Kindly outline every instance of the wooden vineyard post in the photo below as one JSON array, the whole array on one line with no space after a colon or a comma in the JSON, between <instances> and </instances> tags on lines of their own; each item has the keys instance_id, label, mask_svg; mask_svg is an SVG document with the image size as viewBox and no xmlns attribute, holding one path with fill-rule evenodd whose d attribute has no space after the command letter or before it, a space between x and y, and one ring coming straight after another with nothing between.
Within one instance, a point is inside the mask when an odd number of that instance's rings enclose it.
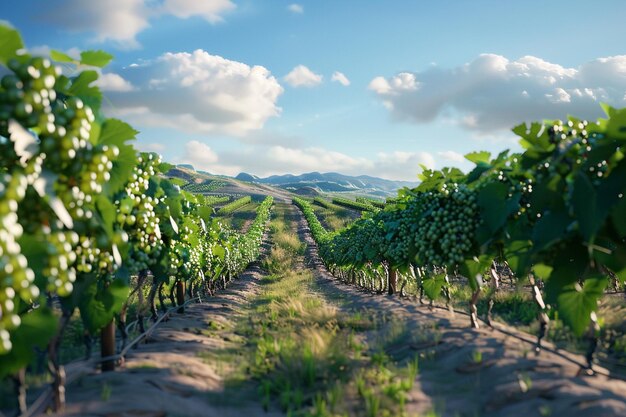
<instances>
[{"instance_id":1,"label":"wooden vineyard post","mask_svg":"<svg viewBox=\"0 0 626 417\"><path fill-rule=\"evenodd\" d=\"M176 284L176 298L177 304L179 307L177 311L179 313L184 313L184 307L183 305L185 301L185 285L184 281L177 281Z\"/></svg>"},{"instance_id":2,"label":"wooden vineyard post","mask_svg":"<svg viewBox=\"0 0 626 417\"><path fill-rule=\"evenodd\" d=\"M116 354L115 329L115 319L112 319L101 331L101 357L105 358L113 356ZM115 369L115 359L110 359L102 362L101 368L103 372L114 371Z\"/></svg>"},{"instance_id":3,"label":"wooden vineyard post","mask_svg":"<svg viewBox=\"0 0 626 417\"><path fill-rule=\"evenodd\" d=\"M539 314L540 330L537 339L535 350L537 354L540 352L542 340L547 333L548 326L550 321L547 313L547 309L544 301L539 287L533 274L529 274L529 281L532 287L533 293L533 297L536 303L540 309Z\"/></svg>"},{"instance_id":4,"label":"wooden vineyard post","mask_svg":"<svg viewBox=\"0 0 626 417\"><path fill-rule=\"evenodd\" d=\"M470 301L469 305L470 315L471 327L477 330L480 326L479 325L477 309L477 302L480 295L480 287L473 292Z\"/></svg>"},{"instance_id":5,"label":"wooden vineyard post","mask_svg":"<svg viewBox=\"0 0 626 417\"><path fill-rule=\"evenodd\" d=\"M397 270L391 267L389 267L388 278L389 282L388 283L388 294L391 295L395 294L397 291Z\"/></svg>"}]
</instances>

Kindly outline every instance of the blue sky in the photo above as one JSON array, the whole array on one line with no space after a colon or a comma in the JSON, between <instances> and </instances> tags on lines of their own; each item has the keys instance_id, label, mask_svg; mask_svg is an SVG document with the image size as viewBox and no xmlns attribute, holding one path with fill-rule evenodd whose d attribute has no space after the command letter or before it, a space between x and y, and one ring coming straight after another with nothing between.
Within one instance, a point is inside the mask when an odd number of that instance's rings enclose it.
<instances>
[{"instance_id":1,"label":"blue sky","mask_svg":"<svg viewBox=\"0 0 626 417\"><path fill-rule=\"evenodd\" d=\"M138 147L159 152L169 161L192 163L199 169L232 175L245 170L259 175L316 170L375 175L397 179L415 179L420 163L433 167L452 165L468 168L460 155L475 150L519 149L509 129L519 122L573 115L589 118L599 117L599 101L626 106L626 24L626 1L439 1L321 0L296 2L273 0L118 0L96 1L69 0L1 2L0 16L21 30L29 48L44 55L51 47L72 53L86 49L104 49L116 55L113 63L104 70L101 85L107 99L106 113L131 122L140 132Z\"/></svg>"}]
</instances>

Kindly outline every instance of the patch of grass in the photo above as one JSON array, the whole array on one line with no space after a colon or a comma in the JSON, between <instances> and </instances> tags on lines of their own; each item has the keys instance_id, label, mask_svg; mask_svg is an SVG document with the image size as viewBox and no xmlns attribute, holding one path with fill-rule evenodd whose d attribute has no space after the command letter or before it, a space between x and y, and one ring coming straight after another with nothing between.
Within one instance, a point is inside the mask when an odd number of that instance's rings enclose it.
<instances>
[{"instance_id":1,"label":"patch of grass","mask_svg":"<svg viewBox=\"0 0 626 417\"><path fill-rule=\"evenodd\" d=\"M100 396L102 401L107 402L110 398L112 393L112 389L110 385L106 382L102 385L101 394Z\"/></svg>"},{"instance_id":2,"label":"patch of grass","mask_svg":"<svg viewBox=\"0 0 626 417\"><path fill-rule=\"evenodd\" d=\"M351 311L330 303L329 298L317 285L311 272L302 269L301 244L292 232L295 228L285 214L284 208L278 205L275 211L277 215L270 225L271 235L274 245L263 264L270 273L261 280L260 292L236 320L234 331L243 340L237 354L224 352L206 360L229 360L232 368L226 374L229 380L224 397L236 397L254 394L264 410L279 409L291 416L338 416L355 415L378 416L405 415L405 404L419 369L416 357L403 354L401 358L387 351L389 345L407 338L408 329L400 323L389 326L392 322L389 314L368 310Z\"/></svg>"}]
</instances>

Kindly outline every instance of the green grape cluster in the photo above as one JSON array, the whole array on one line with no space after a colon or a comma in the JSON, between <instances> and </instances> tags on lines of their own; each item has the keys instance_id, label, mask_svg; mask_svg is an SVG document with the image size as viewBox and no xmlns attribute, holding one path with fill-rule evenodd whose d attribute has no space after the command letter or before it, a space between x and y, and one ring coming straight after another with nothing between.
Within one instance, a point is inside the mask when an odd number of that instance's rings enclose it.
<instances>
[{"instance_id":1,"label":"green grape cluster","mask_svg":"<svg viewBox=\"0 0 626 417\"><path fill-rule=\"evenodd\" d=\"M66 167L72 165L76 160L77 153L83 150L89 150L91 146L89 140L91 132L91 125L95 119L95 117L90 107L85 105L82 100L76 97L70 97L65 100L57 100L52 107L52 113L48 118L53 129L49 129L40 133L41 147L42 151L49 155L48 163L50 167Z\"/></svg>"},{"instance_id":2,"label":"green grape cluster","mask_svg":"<svg viewBox=\"0 0 626 417\"><path fill-rule=\"evenodd\" d=\"M73 284L76 279L76 271L73 267L77 259L77 257L75 249L79 242L79 238L78 234L72 231L65 232L61 231L59 232L53 232L46 236L47 245L46 246L46 265L43 270L44 276L48 279L47 290L51 292L56 291L60 297L68 296L73 291Z\"/></svg>"},{"instance_id":3,"label":"green grape cluster","mask_svg":"<svg viewBox=\"0 0 626 417\"><path fill-rule=\"evenodd\" d=\"M116 202L118 208L117 221L126 236L126 241L130 242L130 252L126 264L133 274L146 270L154 263L162 248L161 232L159 225L159 218L155 211L155 206L161 201L147 194L150 180L156 173L155 166L161 163L160 157L155 157L152 153L145 156L140 156L128 183Z\"/></svg>"},{"instance_id":4,"label":"green grape cluster","mask_svg":"<svg viewBox=\"0 0 626 417\"><path fill-rule=\"evenodd\" d=\"M8 126L7 121L12 118L16 120L23 126L27 128L36 128L43 132L50 134L55 132L54 116L52 112L52 104L57 98L55 87L56 80L61 71L46 58L34 57L23 62L13 59L7 63L13 74L4 75L0 83L4 91L0 94L0 133L6 136Z\"/></svg>"},{"instance_id":5,"label":"green grape cluster","mask_svg":"<svg viewBox=\"0 0 626 417\"><path fill-rule=\"evenodd\" d=\"M59 173L54 185L54 190L75 223L80 222L80 233L90 236L100 236L101 232L98 220L93 216L96 210L95 205L96 198L104 192L103 185L110 180L114 160L120 153L116 146L93 146L89 144L77 153L72 164L62 167L53 168ZM43 154L48 161L50 155Z\"/></svg>"},{"instance_id":6,"label":"green grape cluster","mask_svg":"<svg viewBox=\"0 0 626 417\"><path fill-rule=\"evenodd\" d=\"M75 250L77 258L76 265L76 270L80 273L94 273L105 274L112 273L115 268L115 259L109 247L107 246L100 248L96 237L80 236L79 238L79 242Z\"/></svg>"},{"instance_id":7,"label":"green grape cluster","mask_svg":"<svg viewBox=\"0 0 626 417\"><path fill-rule=\"evenodd\" d=\"M17 307L23 302L29 304L39 296L39 288L34 284L35 274L28 266L27 258L22 255L20 246L17 240L23 235L23 229L18 220L18 203L25 197L28 180L26 176L16 172L12 175L0 174L0 355L11 350L12 346L8 331L20 326L20 318L17 312Z\"/></svg>"},{"instance_id":8,"label":"green grape cluster","mask_svg":"<svg viewBox=\"0 0 626 417\"><path fill-rule=\"evenodd\" d=\"M82 175L79 179L79 189L89 194L95 195L100 194L103 190L102 185L107 183L111 177L110 172L113 167L113 162L119 155L119 149L115 146L110 146L106 145L94 148L93 150L86 151L83 159L87 161L84 165L82 171L87 175Z\"/></svg>"},{"instance_id":9,"label":"green grape cluster","mask_svg":"<svg viewBox=\"0 0 626 417\"><path fill-rule=\"evenodd\" d=\"M466 254L473 246L475 231L480 221L476 197L473 192L463 185L446 186L445 184L441 192L427 192L418 196L423 206L421 215L418 222L418 227L414 236L418 259L424 264L439 265L439 266L454 265L464 260Z\"/></svg>"}]
</instances>

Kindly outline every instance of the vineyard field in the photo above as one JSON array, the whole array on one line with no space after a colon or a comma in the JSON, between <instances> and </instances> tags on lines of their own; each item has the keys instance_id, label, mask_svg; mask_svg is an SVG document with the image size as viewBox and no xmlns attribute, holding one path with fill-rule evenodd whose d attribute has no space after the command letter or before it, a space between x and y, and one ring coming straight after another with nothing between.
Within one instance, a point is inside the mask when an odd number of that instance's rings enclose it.
<instances>
[{"instance_id":1,"label":"vineyard field","mask_svg":"<svg viewBox=\"0 0 626 417\"><path fill-rule=\"evenodd\" d=\"M19 30L0 21L0 417L177 416L455 417L460 416L626 416L626 110L602 104L603 116L594 120L572 117L511 125L520 147L498 152L379 152L376 161L311 146L290 149L306 137L286 135L280 122L259 134L266 117L295 117L274 104L278 96L315 95L313 87L346 89L352 85L344 73L316 74L301 64L283 78L261 65L249 66L199 49L124 62L154 39L122 31L114 37L100 32L108 25L89 15L87 3L74 14L94 29L94 42L128 46L117 59L104 50L63 51L41 46L28 49ZM217 23L215 33L225 36L221 7L257 14L252 6L226 1L214 7L143 3L145 20L127 17L127 22L155 30L203 12L186 30ZM367 90L384 97L384 109L399 112L433 89L406 71L388 81L382 76L371 81ZM557 70L571 78L594 68L567 69L526 57L523 64L500 60L498 71L518 71L540 63L542 74ZM388 174L394 181L361 174L302 172L317 164ZM294 124L305 133L307 125L347 117L352 111L334 108ZM181 123L190 139L177 149L160 142ZM450 80L477 70L471 64L446 73L435 66L425 73ZM265 178L243 172L234 177L218 174L262 165L273 160ZM315 5L290 4L286 11L303 22ZM405 163L419 168L419 183L399 173ZM208 141L227 137L242 148ZM301 172L283 174L276 161ZM467 129L484 119L466 117ZM409 118L394 114L394 123ZM496 57L481 54L482 63ZM138 105L144 95L151 105ZM457 100L479 105L483 100ZM442 168L443 160L458 164Z\"/></svg>"}]
</instances>

